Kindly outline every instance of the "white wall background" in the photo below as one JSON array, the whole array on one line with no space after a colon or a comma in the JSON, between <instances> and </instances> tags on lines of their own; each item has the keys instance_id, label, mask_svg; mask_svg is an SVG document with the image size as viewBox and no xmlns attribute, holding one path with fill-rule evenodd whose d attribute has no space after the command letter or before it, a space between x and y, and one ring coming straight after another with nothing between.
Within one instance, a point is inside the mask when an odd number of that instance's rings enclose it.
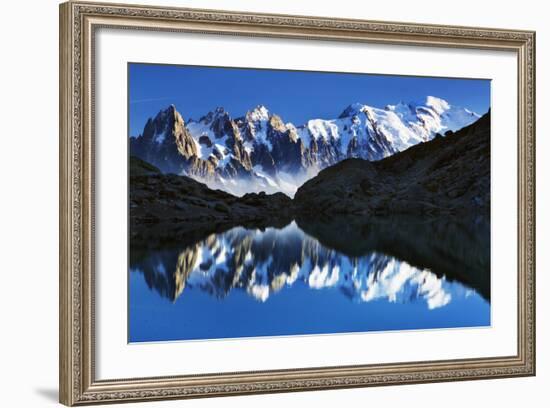
<instances>
[{"instance_id":1,"label":"white wall background","mask_svg":"<svg viewBox=\"0 0 550 408\"><path fill-rule=\"evenodd\" d=\"M0 242L2 266L0 273L0 374L3 386L0 395L1 405L8 407L27 406L31 407L54 406L57 402L58 354L58 274L57 270L58 230L58 11L58 0L28 0L3 4L0 20L0 181ZM248 407L258 406L313 405L330 406L344 403L365 405L447 407L492 405L499 406L546 406L547 387L550 382L550 360L547 348L550 343L550 326L545 320L545 312L550 306L550 298L543 290L550 285L550 257L545 249L550 239L550 221L547 209L550 205L550 190L544 176L550 173L550 160L543 160L550 152L550 127L545 114L550 108L549 81L543 72L550 72L550 29L544 2L534 0L489 2L463 0L459 2L395 0L370 4L365 1L341 0L334 2L314 0L279 0L273 3L248 0L150 0L160 4L207 8L446 24L528 29L537 30L537 135L537 205L538 211L537 234L537 312L538 376L533 378L495 380L284 394L136 404L130 406L178 406L199 407L231 406Z\"/></svg>"}]
</instances>

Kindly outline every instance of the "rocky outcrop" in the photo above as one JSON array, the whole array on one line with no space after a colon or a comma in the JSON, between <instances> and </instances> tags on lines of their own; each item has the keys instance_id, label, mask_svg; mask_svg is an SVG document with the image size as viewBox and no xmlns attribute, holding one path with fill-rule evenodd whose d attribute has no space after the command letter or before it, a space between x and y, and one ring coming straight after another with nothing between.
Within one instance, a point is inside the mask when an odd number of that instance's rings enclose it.
<instances>
[{"instance_id":1,"label":"rocky outcrop","mask_svg":"<svg viewBox=\"0 0 550 408\"><path fill-rule=\"evenodd\" d=\"M131 149L132 155L136 156L154 165L164 172L179 173L187 170L192 160L197 154L197 149L193 139L185 126L185 122L181 116L176 110L175 106L173 104L165 110L158 113L154 119L149 119L144 127L143 134L138 138L131 140Z\"/></svg>"},{"instance_id":2,"label":"rocky outcrop","mask_svg":"<svg viewBox=\"0 0 550 408\"><path fill-rule=\"evenodd\" d=\"M360 159L348 159L321 171L318 175L301 186L295 195L294 206L298 213L353 214L408 214L489 213L490 207L490 112L476 122L454 133L449 131L446 137L437 134L434 140L419 144L383 160L372 162Z\"/></svg>"},{"instance_id":3,"label":"rocky outcrop","mask_svg":"<svg viewBox=\"0 0 550 408\"><path fill-rule=\"evenodd\" d=\"M130 190L129 201L130 223L130 237L133 243L140 242L146 245L150 237L157 244L167 240L177 239L187 235L184 239L192 238L194 231L198 233L215 228L240 224L260 225L266 222L277 223L281 218L288 222L292 206L292 200L281 192L272 195L251 193L239 198L222 191L209 189L206 185L185 176L180 176L173 174L163 174L154 166L132 155L130 159Z\"/></svg>"}]
</instances>

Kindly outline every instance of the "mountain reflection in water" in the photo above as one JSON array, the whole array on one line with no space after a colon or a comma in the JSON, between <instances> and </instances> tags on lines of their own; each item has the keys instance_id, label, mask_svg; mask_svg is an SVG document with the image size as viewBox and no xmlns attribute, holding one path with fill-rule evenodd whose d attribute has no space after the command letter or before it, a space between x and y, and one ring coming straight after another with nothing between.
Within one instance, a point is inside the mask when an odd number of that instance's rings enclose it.
<instances>
[{"instance_id":1,"label":"mountain reflection in water","mask_svg":"<svg viewBox=\"0 0 550 408\"><path fill-rule=\"evenodd\" d=\"M477 326L490 324L490 255L488 223L483 220L464 222L437 219L420 222L409 219L390 219L357 221L354 217L319 221L294 220L284 227L248 228L237 226L222 232L207 233L203 239L182 248L170 244L160 249L133 248L130 269L130 341L141 341L299 334L398 329ZM296 321L286 327L283 320L269 328L268 321L290 305L303 313L303 325ZM327 317L319 324L308 324L314 313L322 313L317 302L327 308L336 307L339 311L332 320ZM221 325L218 319L223 313L231 316L250 314L247 323L224 320ZM364 323L342 324L342 314L358 316ZM429 314L442 309L433 320Z\"/></svg>"}]
</instances>

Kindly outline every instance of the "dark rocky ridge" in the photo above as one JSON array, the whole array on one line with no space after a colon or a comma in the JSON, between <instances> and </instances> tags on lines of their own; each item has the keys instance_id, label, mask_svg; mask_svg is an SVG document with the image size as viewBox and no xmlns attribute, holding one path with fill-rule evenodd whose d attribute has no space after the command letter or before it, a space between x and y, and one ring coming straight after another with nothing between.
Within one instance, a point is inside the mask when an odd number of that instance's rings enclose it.
<instances>
[{"instance_id":1,"label":"dark rocky ridge","mask_svg":"<svg viewBox=\"0 0 550 408\"><path fill-rule=\"evenodd\" d=\"M461 213L488 213L490 209L490 112L475 123L445 137L438 136L431 141L419 144L385 159L375 162L371 162L360 159L348 159L324 170L299 188L292 203L297 213L390 214L432 214Z\"/></svg>"},{"instance_id":2,"label":"dark rocky ridge","mask_svg":"<svg viewBox=\"0 0 550 408\"><path fill-rule=\"evenodd\" d=\"M146 242L152 237L158 241L186 238L191 240L195 233L201 235L206 231L215 230L223 226L246 225L283 224L288 223L292 206L292 199L281 193L269 195L264 193L254 194L247 194L242 197L236 197L222 191L209 189L206 185L198 182L188 177L171 174L162 174L158 168L136 157L130 156L130 237L133 242Z\"/></svg>"}]
</instances>

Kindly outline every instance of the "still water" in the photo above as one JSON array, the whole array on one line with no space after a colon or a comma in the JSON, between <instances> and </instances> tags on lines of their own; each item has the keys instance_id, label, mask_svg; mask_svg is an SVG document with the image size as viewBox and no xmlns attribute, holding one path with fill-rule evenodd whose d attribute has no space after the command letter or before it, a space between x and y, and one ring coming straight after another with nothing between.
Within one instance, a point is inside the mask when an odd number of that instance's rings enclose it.
<instances>
[{"instance_id":1,"label":"still water","mask_svg":"<svg viewBox=\"0 0 550 408\"><path fill-rule=\"evenodd\" d=\"M419 223L408 220L389 220L360 223L333 219L325 222L292 221L284 226L260 228L234 227L224 231L209 233L195 243L180 246L173 242L160 247L132 246L129 276L129 342L135 342L333 333L485 326L490 325L490 253L488 224L479 220L464 222L433 220Z\"/></svg>"}]
</instances>

